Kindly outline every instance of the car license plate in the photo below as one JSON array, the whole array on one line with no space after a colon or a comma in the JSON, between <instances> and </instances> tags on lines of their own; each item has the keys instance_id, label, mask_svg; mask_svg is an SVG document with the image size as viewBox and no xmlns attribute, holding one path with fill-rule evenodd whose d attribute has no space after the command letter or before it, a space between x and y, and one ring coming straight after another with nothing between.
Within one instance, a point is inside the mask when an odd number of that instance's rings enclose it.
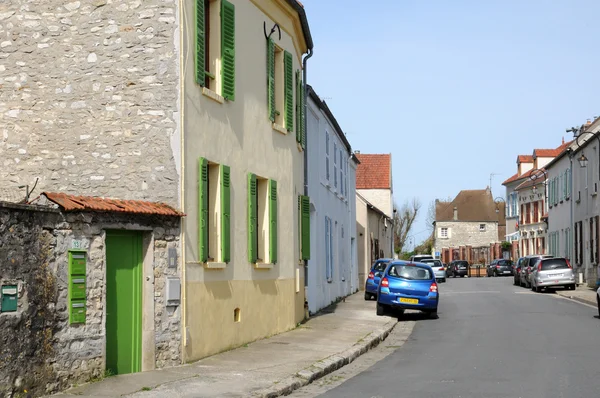
<instances>
[{"instance_id":1,"label":"car license plate","mask_svg":"<svg viewBox=\"0 0 600 398\"><path fill-rule=\"evenodd\" d=\"M510 273L510 271L503 271L504 274L506 274Z\"/></svg>"},{"instance_id":2,"label":"car license plate","mask_svg":"<svg viewBox=\"0 0 600 398\"><path fill-rule=\"evenodd\" d=\"M563 274L553 274L548 276L551 278L559 278L563 276Z\"/></svg>"},{"instance_id":3,"label":"car license plate","mask_svg":"<svg viewBox=\"0 0 600 398\"><path fill-rule=\"evenodd\" d=\"M418 304L418 299L402 298L401 299L400 297L399 302L403 303L414 304Z\"/></svg>"}]
</instances>

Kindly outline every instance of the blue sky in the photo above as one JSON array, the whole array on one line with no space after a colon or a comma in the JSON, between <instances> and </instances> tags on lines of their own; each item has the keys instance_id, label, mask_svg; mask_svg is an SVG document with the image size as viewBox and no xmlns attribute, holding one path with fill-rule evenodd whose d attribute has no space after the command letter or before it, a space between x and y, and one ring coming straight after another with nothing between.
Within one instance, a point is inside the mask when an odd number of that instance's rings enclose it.
<instances>
[{"instance_id":1,"label":"blue sky","mask_svg":"<svg viewBox=\"0 0 600 398\"><path fill-rule=\"evenodd\" d=\"M454 197L461 189L484 189L493 173L492 191L495 197L506 195L501 182L516 172L517 154L531 154L534 148L555 148L573 136L564 130L600 114L600 55L596 50L600 31L594 22L600 11L598 0L472 0L382 0L375 2L352 0L302 0L307 13L315 47L313 56L308 63L308 82L329 105L353 147L363 153L392 153L394 198L399 204L415 196L422 202L421 213L413 230L415 244L427 238L426 214L430 202L437 198Z\"/></svg>"}]
</instances>

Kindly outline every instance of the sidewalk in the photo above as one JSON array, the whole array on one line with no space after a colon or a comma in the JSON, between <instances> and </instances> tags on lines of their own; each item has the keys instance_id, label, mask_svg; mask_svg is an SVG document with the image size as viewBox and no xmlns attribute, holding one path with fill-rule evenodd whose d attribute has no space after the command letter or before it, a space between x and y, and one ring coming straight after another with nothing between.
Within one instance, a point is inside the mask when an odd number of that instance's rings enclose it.
<instances>
[{"instance_id":1,"label":"sidewalk","mask_svg":"<svg viewBox=\"0 0 600 398\"><path fill-rule=\"evenodd\" d=\"M577 287L575 291L571 290L556 290L556 293L561 296L568 298L587 304L595 306L597 305L596 294L596 290L588 287L587 285L583 285Z\"/></svg>"},{"instance_id":2,"label":"sidewalk","mask_svg":"<svg viewBox=\"0 0 600 398\"><path fill-rule=\"evenodd\" d=\"M55 396L108 397L130 396L147 398L154 397L275 397L287 394L351 362L386 338L397 322L396 318L375 316L375 301L365 301L363 294L359 292L328 308L294 330L263 340L183 366L127 375L109 377L101 381L73 388Z\"/></svg>"}]
</instances>

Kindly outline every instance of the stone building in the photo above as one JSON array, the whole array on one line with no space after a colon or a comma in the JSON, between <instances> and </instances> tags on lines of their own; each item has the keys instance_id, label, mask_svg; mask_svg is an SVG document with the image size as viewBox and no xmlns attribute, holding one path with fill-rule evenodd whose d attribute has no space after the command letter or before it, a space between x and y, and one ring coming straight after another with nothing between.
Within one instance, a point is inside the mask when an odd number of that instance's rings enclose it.
<instances>
[{"instance_id":1,"label":"stone building","mask_svg":"<svg viewBox=\"0 0 600 398\"><path fill-rule=\"evenodd\" d=\"M502 255L500 244L503 240L505 232L505 202L495 202L489 187L482 190L462 190L451 202L443 202L436 199L436 204L434 228L434 254L438 253L443 262L447 263L453 260L462 259L477 263L483 258L486 263Z\"/></svg>"},{"instance_id":2,"label":"stone building","mask_svg":"<svg viewBox=\"0 0 600 398\"><path fill-rule=\"evenodd\" d=\"M108 200L54 193L44 193L29 204L0 203L0 359L0 396L19 396L26 390L38 396L109 374L130 373L181 364L181 316L179 291L181 270L176 258L180 243L180 212L167 205L141 201Z\"/></svg>"}]
</instances>

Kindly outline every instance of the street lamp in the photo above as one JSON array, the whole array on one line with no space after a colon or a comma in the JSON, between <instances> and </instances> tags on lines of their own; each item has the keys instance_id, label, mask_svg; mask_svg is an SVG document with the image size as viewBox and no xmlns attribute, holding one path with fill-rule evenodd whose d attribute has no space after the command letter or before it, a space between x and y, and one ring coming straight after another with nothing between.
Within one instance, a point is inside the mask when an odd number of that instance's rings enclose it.
<instances>
[{"instance_id":1,"label":"street lamp","mask_svg":"<svg viewBox=\"0 0 600 398\"><path fill-rule=\"evenodd\" d=\"M582 154L578 159L580 166L583 168L587 167L588 161L587 157L582 153Z\"/></svg>"},{"instance_id":2,"label":"street lamp","mask_svg":"<svg viewBox=\"0 0 600 398\"><path fill-rule=\"evenodd\" d=\"M494 202L496 203L496 207L495 211L498 215L499 212L499 208L498 205L499 202L505 202L504 198L500 197L496 197L495 199L494 197Z\"/></svg>"},{"instance_id":3,"label":"street lamp","mask_svg":"<svg viewBox=\"0 0 600 398\"><path fill-rule=\"evenodd\" d=\"M592 134L593 137L597 139L600 147L600 137L598 134L588 131L582 131L583 127L577 129L573 127L573 128L565 130L567 132L571 132L575 135L577 147L581 147L581 144L579 142L580 138L584 136L584 134ZM588 158L584 155L583 150L581 155L578 159L581 169L587 167L588 163ZM599 174L600 172L600 158L598 162L599 168ZM575 134L580 133L577 135Z\"/></svg>"},{"instance_id":4,"label":"street lamp","mask_svg":"<svg viewBox=\"0 0 600 398\"><path fill-rule=\"evenodd\" d=\"M538 172L542 173L544 177L544 182L543 180L542 184L544 187L544 195L546 203L547 203L547 192L545 188L546 186L546 180L548 179L546 171L543 169L536 169L531 172L529 179L535 183L535 181L541 176ZM537 184L534 184L532 190L535 195L537 192Z\"/></svg>"}]
</instances>

